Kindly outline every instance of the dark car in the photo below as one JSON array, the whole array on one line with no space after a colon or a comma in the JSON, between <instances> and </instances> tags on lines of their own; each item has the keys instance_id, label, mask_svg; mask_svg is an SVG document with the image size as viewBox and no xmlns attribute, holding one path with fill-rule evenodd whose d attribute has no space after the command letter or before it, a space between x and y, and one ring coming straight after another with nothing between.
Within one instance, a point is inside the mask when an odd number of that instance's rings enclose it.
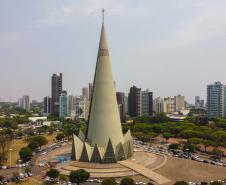
<instances>
[{"instance_id":1,"label":"dark car","mask_svg":"<svg viewBox=\"0 0 226 185\"><path fill-rule=\"evenodd\" d=\"M208 185L208 182L203 181L199 184L202 185Z\"/></svg>"}]
</instances>

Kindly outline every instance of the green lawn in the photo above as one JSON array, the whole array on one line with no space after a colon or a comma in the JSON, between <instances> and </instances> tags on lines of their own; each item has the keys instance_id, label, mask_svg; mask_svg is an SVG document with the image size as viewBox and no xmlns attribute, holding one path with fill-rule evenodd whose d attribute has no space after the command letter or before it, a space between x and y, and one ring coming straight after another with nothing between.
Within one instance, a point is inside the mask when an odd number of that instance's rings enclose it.
<instances>
[{"instance_id":1,"label":"green lawn","mask_svg":"<svg viewBox=\"0 0 226 185\"><path fill-rule=\"evenodd\" d=\"M26 147L28 143L27 142L22 140L21 138L20 140L16 140L14 141L16 142L12 141L10 147L12 149L11 154L11 164L12 166L16 164L16 162L19 158L19 151L22 147ZM56 134L51 134L53 135L42 135L48 140L48 144L54 143L53 142L55 138ZM8 160L6 164L6 165L10 165L10 151L8 154Z\"/></svg>"}]
</instances>

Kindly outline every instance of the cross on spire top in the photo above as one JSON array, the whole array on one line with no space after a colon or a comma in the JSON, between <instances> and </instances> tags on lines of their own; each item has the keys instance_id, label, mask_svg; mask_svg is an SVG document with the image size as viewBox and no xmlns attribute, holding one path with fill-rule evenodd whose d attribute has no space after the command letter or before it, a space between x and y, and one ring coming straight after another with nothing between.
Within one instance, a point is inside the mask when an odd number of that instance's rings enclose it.
<instances>
[{"instance_id":1,"label":"cross on spire top","mask_svg":"<svg viewBox=\"0 0 226 185\"><path fill-rule=\"evenodd\" d=\"M102 12L102 21L104 24L104 17L105 9L103 7Z\"/></svg>"}]
</instances>

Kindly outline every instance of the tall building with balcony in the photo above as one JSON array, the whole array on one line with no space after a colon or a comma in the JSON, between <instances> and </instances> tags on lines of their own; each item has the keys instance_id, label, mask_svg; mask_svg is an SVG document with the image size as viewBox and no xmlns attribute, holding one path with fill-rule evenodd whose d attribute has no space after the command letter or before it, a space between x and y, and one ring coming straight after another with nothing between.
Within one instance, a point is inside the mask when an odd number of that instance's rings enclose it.
<instances>
[{"instance_id":1,"label":"tall building with balcony","mask_svg":"<svg viewBox=\"0 0 226 185\"><path fill-rule=\"evenodd\" d=\"M174 96L174 112L179 112L185 109L185 96L183 96L179 94L180 95Z\"/></svg>"},{"instance_id":2,"label":"tall building with balcony","mask_svg":"<svg viewBox=\"0 0 226 185\"><path fill-rule=\"evenodd\" d=\"M76 116L75 115L75 103L76 99L75 101L75 96L71 95L68 95L68 115L72 117Z\"/></svg>"},{"instance_id":3,"label":"tall building with balcony","mask_svg":"<svg viewBox=\"0 0 226 185\"><path fill-rule=\"evenodd\" d=\"M220 82L215 82L215 83L208 85L207 86L207 113L209 117L217 117L226 116L226 86L224 85Z\"/></svg>"},{"instance_id":4,"label":"tall building with balcony","mask_svg":"<svg viewBox=\"0 0 226 185\"><path fill-rule=\"evenodd\" d=\"M173 113L174 111L174 98L172 97L166 97L168 98L164 98L164 104L165 108L164 106L164 112L169 113Z\"/></svg>"},{"instance_id":5,"label":"tall building with balcony","mask_svg":"<svg viewBox=\"0 0 226 185\"><path fill-rule=\"evenodd\" d=\"M59 115L60 117L64 117L68 116L68 100L67 93L66 91L62 91L62 92L59 99Z\"/></svg>"},{"instance_id":6,"label":"tall building with balcony","mask_svg":"<svg viewBox=\"0 0 226 185\"><path fill-rule=\"evenodd\" d=\"M160 97L158 97L154 99L153 104L153 109L156 114L165 112L164 107L164 99Z\"/></svg>"},{"instance_id":7,"label":"tall building with balcony","mask_svg":"<svg viewBox=\"0 0 226 185\"><path fill-rule=\"evenodd\" d=\"M89 101L91 101L93 90L93 83L89 83Z\"/></svg>"},{"instance_id":8,"label":"tall building with balcony","mask_svg":"<svg viewBox=\"0 0 226 185\"><path fill-rule=\"evenodd\" d=\"M88 99L82 96L76 96L75 99L75 117L78 118L82 118L86 120L88 120L89 112L90 103Z\"/></svg>"},{"instance_id":9,"label":"tall building with balcony","mask_svg":"<svg viewBox=\"0 0 226 185\"><path fill-rule=\"evenodd\" d=\"M117 101L119 109L121 123L124 123L126 121L125 106L126 106L125 103L125 93L121 92L116 92Z\"/></svg>"},{"instance_id":10,"label":"tall building with balcony","mask_svg":"<svg viewBox=\"0 0 226 185\"><path fill-rule=\"evenodd\" d=\"M59 116L59 99L62 92L62 73L60 73L59 77L57 74L53 74L52 76L51 87L51 114L57 116Z\"/></svg>"},{"instance_id":11,"label":"tall building with balcony","mask_svg":"<svg viewBox=\"0 0 226 185\"><path fill-rule=\"evenodd\" d=\"M151 92L147 89L146 91L141 91L141 116L149 116L153 114L153 93Z\"/></svg>"},{"instance_id":12,"label":"tall building with balcony","mask_svg":"<svg viewBox=\"0 0 226 185\"><path fill-rule=\"evenodd\" d=\"M205 108L205 104L204 100L199 97L201 96L195 96L195 108L198 109L204 109Z\"/></svg>"},{"instance_id":13,"label":"tall building with balcony","mask_svg":"<svg viewBox=\"0 0 226 185\"><path fill-rule=\"evenodd\" d=\"M88 100L89 98L89 89L87 87L83 87L85 88L82 88L82 96Z\"/></svg>"},{"instance_id":14,"label":"tall building with balcony","mask_svg":"<svg viewBox=\"0 0 226 185\"><path fill-rule=\"evenodd\" d=\"M19 99L18 104L19 107L28 111L30 110L30 97L28 95L24 95L23 97Z\"/></svg>"},{"instance_id":15,"label":"tall building with balcony","mask_svg":"<svg viewBox=\"0 0 226 185\"><path fill-rule=\"evenodd\" d=\"M46 96L43 101L43 114L45 115L49 115L51 111L51 98L48 96Z\"/></svg>"},{"instance_id":16,"label":"tall building with balcony","mask_svg":"<svg viewBox=\"0 0 226 185\"><path fill-rule=\"evenodd\" d=\"M128 112L131 117L141 116L141 88L136 88L138 87L134 86L130 88L130 91L128 97Z\"/></svg>"}]
</instances>

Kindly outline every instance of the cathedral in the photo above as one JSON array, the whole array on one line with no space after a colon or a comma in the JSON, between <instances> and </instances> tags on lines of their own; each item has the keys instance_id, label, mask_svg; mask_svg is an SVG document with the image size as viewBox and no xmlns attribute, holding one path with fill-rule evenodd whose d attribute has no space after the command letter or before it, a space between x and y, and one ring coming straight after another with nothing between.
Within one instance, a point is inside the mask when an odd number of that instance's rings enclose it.
<instances>
[{"instance_id":1,"label":"cathedral","mask_svg":"<svg viewBox=\"0 0 226 185\"><path fill-rule=\"evenodd\" d=\"M110 59L109 52L107 44L106 34L104 22L104 14L103 16L103 20L100 39L95 71L93 87L93 91L90 108L89 115L87 133L80 131L78 136L74 135L73 134L72 152L71 156L73 160L85 162L102 163L115 163L118 161L125 160L133 156L133 142L131 134L129 129L123 136L118 106L116 96L116 92L113 79Z\"/></svg>"}]
</instances>

